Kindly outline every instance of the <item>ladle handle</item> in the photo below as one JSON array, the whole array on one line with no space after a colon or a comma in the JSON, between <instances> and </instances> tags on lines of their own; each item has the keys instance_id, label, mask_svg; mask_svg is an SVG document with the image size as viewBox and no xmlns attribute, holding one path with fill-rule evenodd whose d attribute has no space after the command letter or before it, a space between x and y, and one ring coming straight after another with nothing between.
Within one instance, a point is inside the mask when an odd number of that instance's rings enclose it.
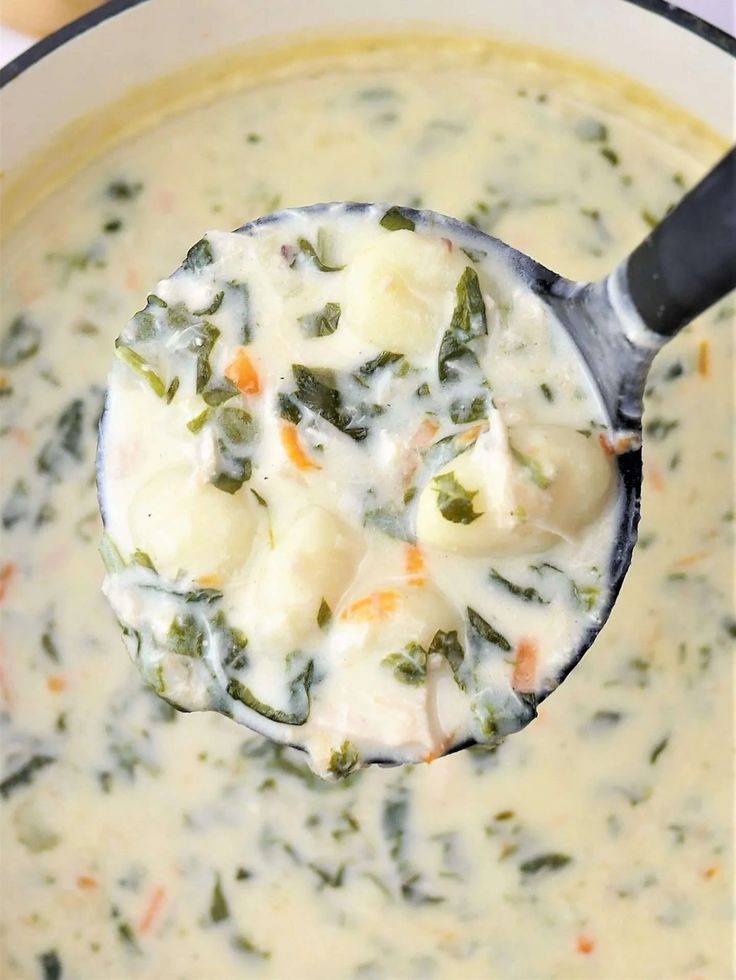
<instances>
[{"instance_id":1,"label":"ladle handle","mask_svg":"<svg viewBox=\"0 0 736 980\"><path fill-rule=\"evenodd\" d=\"M626 263L626 278L631 299L644 324L652 331L666 338L672 337L684 326L736 286L736 146L686 195L674 209L631 254Z\"/></svg>"}]
</instances>

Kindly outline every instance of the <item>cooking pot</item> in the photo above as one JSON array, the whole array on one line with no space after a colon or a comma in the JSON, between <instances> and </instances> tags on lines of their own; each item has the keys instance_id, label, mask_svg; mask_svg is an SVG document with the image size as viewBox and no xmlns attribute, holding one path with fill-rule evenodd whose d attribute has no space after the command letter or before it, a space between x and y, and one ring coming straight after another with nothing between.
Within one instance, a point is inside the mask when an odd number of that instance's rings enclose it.
<instances>
[{"instance_id":1,"label":"cooking pot","mask_svg":"<svg viewBox=\"0 0 736 980\"><path fill-rule=\"evenodd\" d=\"M273 46L293 37L445 29L490 33L510 40L550 48L622 73L651 88L730 139L734 125L734 62L736 41L724 32L662 0L516 0L512 3L483 0L454 0L450 12L444 0L373 0L368 18L365 4L346 0L338 5L329 0L269 0L268 5L228 0L112 0L32 47L0 72L4 134L2 150L5 187L44 146L75 123L74 139L36 177L23 196L27 204L83 161L84 119L101 118L96 111L119 98L132 87L143 86L203 58L223 67L242 45ZM185 98L196 98L197 83L193 78Z\"/></svg>"}]
</instances>

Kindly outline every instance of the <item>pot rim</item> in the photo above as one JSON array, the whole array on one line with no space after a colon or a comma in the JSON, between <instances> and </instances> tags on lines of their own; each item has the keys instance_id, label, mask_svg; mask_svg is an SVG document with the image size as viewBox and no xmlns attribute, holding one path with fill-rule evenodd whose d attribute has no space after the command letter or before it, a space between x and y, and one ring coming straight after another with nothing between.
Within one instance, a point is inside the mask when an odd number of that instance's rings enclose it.
<instances>
[{"instance_id":1,"label":"pot rim","mask_svg":"<svg viewBox=\"0 0 736 980\"><path fill-rule=\"evenodd\" d=\"M39 41L0 69L0 90L16 79L24 72L69 41L127 10L139 5L148 0L109 0ZM619 0L637 6L651 13L664 18L720 49L736 60L736 39L728 33L696 15L677 6L667 0Z\"/></svg>"}]
</instances>

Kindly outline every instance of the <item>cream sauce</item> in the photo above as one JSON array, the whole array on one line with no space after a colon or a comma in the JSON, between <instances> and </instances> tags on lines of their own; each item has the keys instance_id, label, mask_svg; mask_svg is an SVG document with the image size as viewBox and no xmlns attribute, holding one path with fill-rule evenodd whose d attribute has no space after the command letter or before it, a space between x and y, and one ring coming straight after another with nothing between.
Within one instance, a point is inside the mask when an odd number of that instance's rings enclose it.
<instances>
[{"instance_id":1,"label":"cream sauce","mask_svg":"<svg viewBox=\"0 0 736 980\"><path fill-rule=\"evenodd\" d=\"M145 689L121 649L119 631L102 599L94 478L94 441L110 347L146 284L166 275L205 226L231 227L277 206L340 199L412 201L475 221L573 279L602 276L717 158L717 144L692 140L684 123L632 105L610 84L499 57L477 41L428 58L409 49L364 54L272 81L169 120L106 154L36 210L6 243L3 260L2 689L6 774L2 787L3 976L124 978L331 977L703 978L722 980L731 969L732 724L730 655L735 631L732 609L731 309L723 303L658 355L647 393L642 540L614 615L593 650L527 730L491 753L464 753L421 767L363 772L330 787L311 775L301 756L253 736L216 713L180 716Z\"/></svg>"}]
</instances>

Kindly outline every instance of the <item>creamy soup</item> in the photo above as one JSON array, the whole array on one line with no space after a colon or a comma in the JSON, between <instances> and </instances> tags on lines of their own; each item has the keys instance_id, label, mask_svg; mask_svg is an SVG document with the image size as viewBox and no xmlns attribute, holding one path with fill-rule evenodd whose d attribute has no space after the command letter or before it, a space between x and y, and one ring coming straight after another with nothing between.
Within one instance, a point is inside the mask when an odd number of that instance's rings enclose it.
<instances>
[{"instance_id":1,"label":"creamy soup","mask_svg":"<svg viewBox=\"0 0 736 980\"><path fill-rule=\"evenodd\" d=\"M157 694L188 710L214 709L283 742L303 744L316 771L344 777L370 760L427 761L468 740L493 746L534 718L538 695L549 693L607 607L607 576L620 510L606 421L576 351L560 325L493 240L379 205L360 210L337 206L284 213L235 233L211 232L192 247L177 274L161 282L117 340L99 446L98 482L105 526L106 592L123 627L130 653Z\"/></svg>"},{"instance_id":2,"label":"creamy soup","mask_svg":"<svg viewBox=\"0 0 736 980\"><path fill-rule=\"evenodd\" d=\"M333 786L312 775L302 754L264 739L214 712L181 715L146 688L122 648L118 626L103 599L93 450L114 339L151 283L166 277L206 227L230 230L261 213L322 200L380 200L425 206L470 220L574 279L605 274L721 153L717 141L647 102L635 105L617 83L476 41L370 50L354 45L322 62L290 66L159 124L105 153L30 213L4 244L1 336L3 545L0 584L4 620L0 680L5 766L2 783L3 976L15 978L385 978L480 977L722 980L730 974L732 806L730 656L736 625L731 611L731 305L721 304L659 354L649 381L645 422L645 479L640 544L615 612L595 646L530 726L495 750L467 751L427 765L356 772ZM497 569L506 580L546 597L547 579L515 578Z\"/></svg>"}]
</instances>

